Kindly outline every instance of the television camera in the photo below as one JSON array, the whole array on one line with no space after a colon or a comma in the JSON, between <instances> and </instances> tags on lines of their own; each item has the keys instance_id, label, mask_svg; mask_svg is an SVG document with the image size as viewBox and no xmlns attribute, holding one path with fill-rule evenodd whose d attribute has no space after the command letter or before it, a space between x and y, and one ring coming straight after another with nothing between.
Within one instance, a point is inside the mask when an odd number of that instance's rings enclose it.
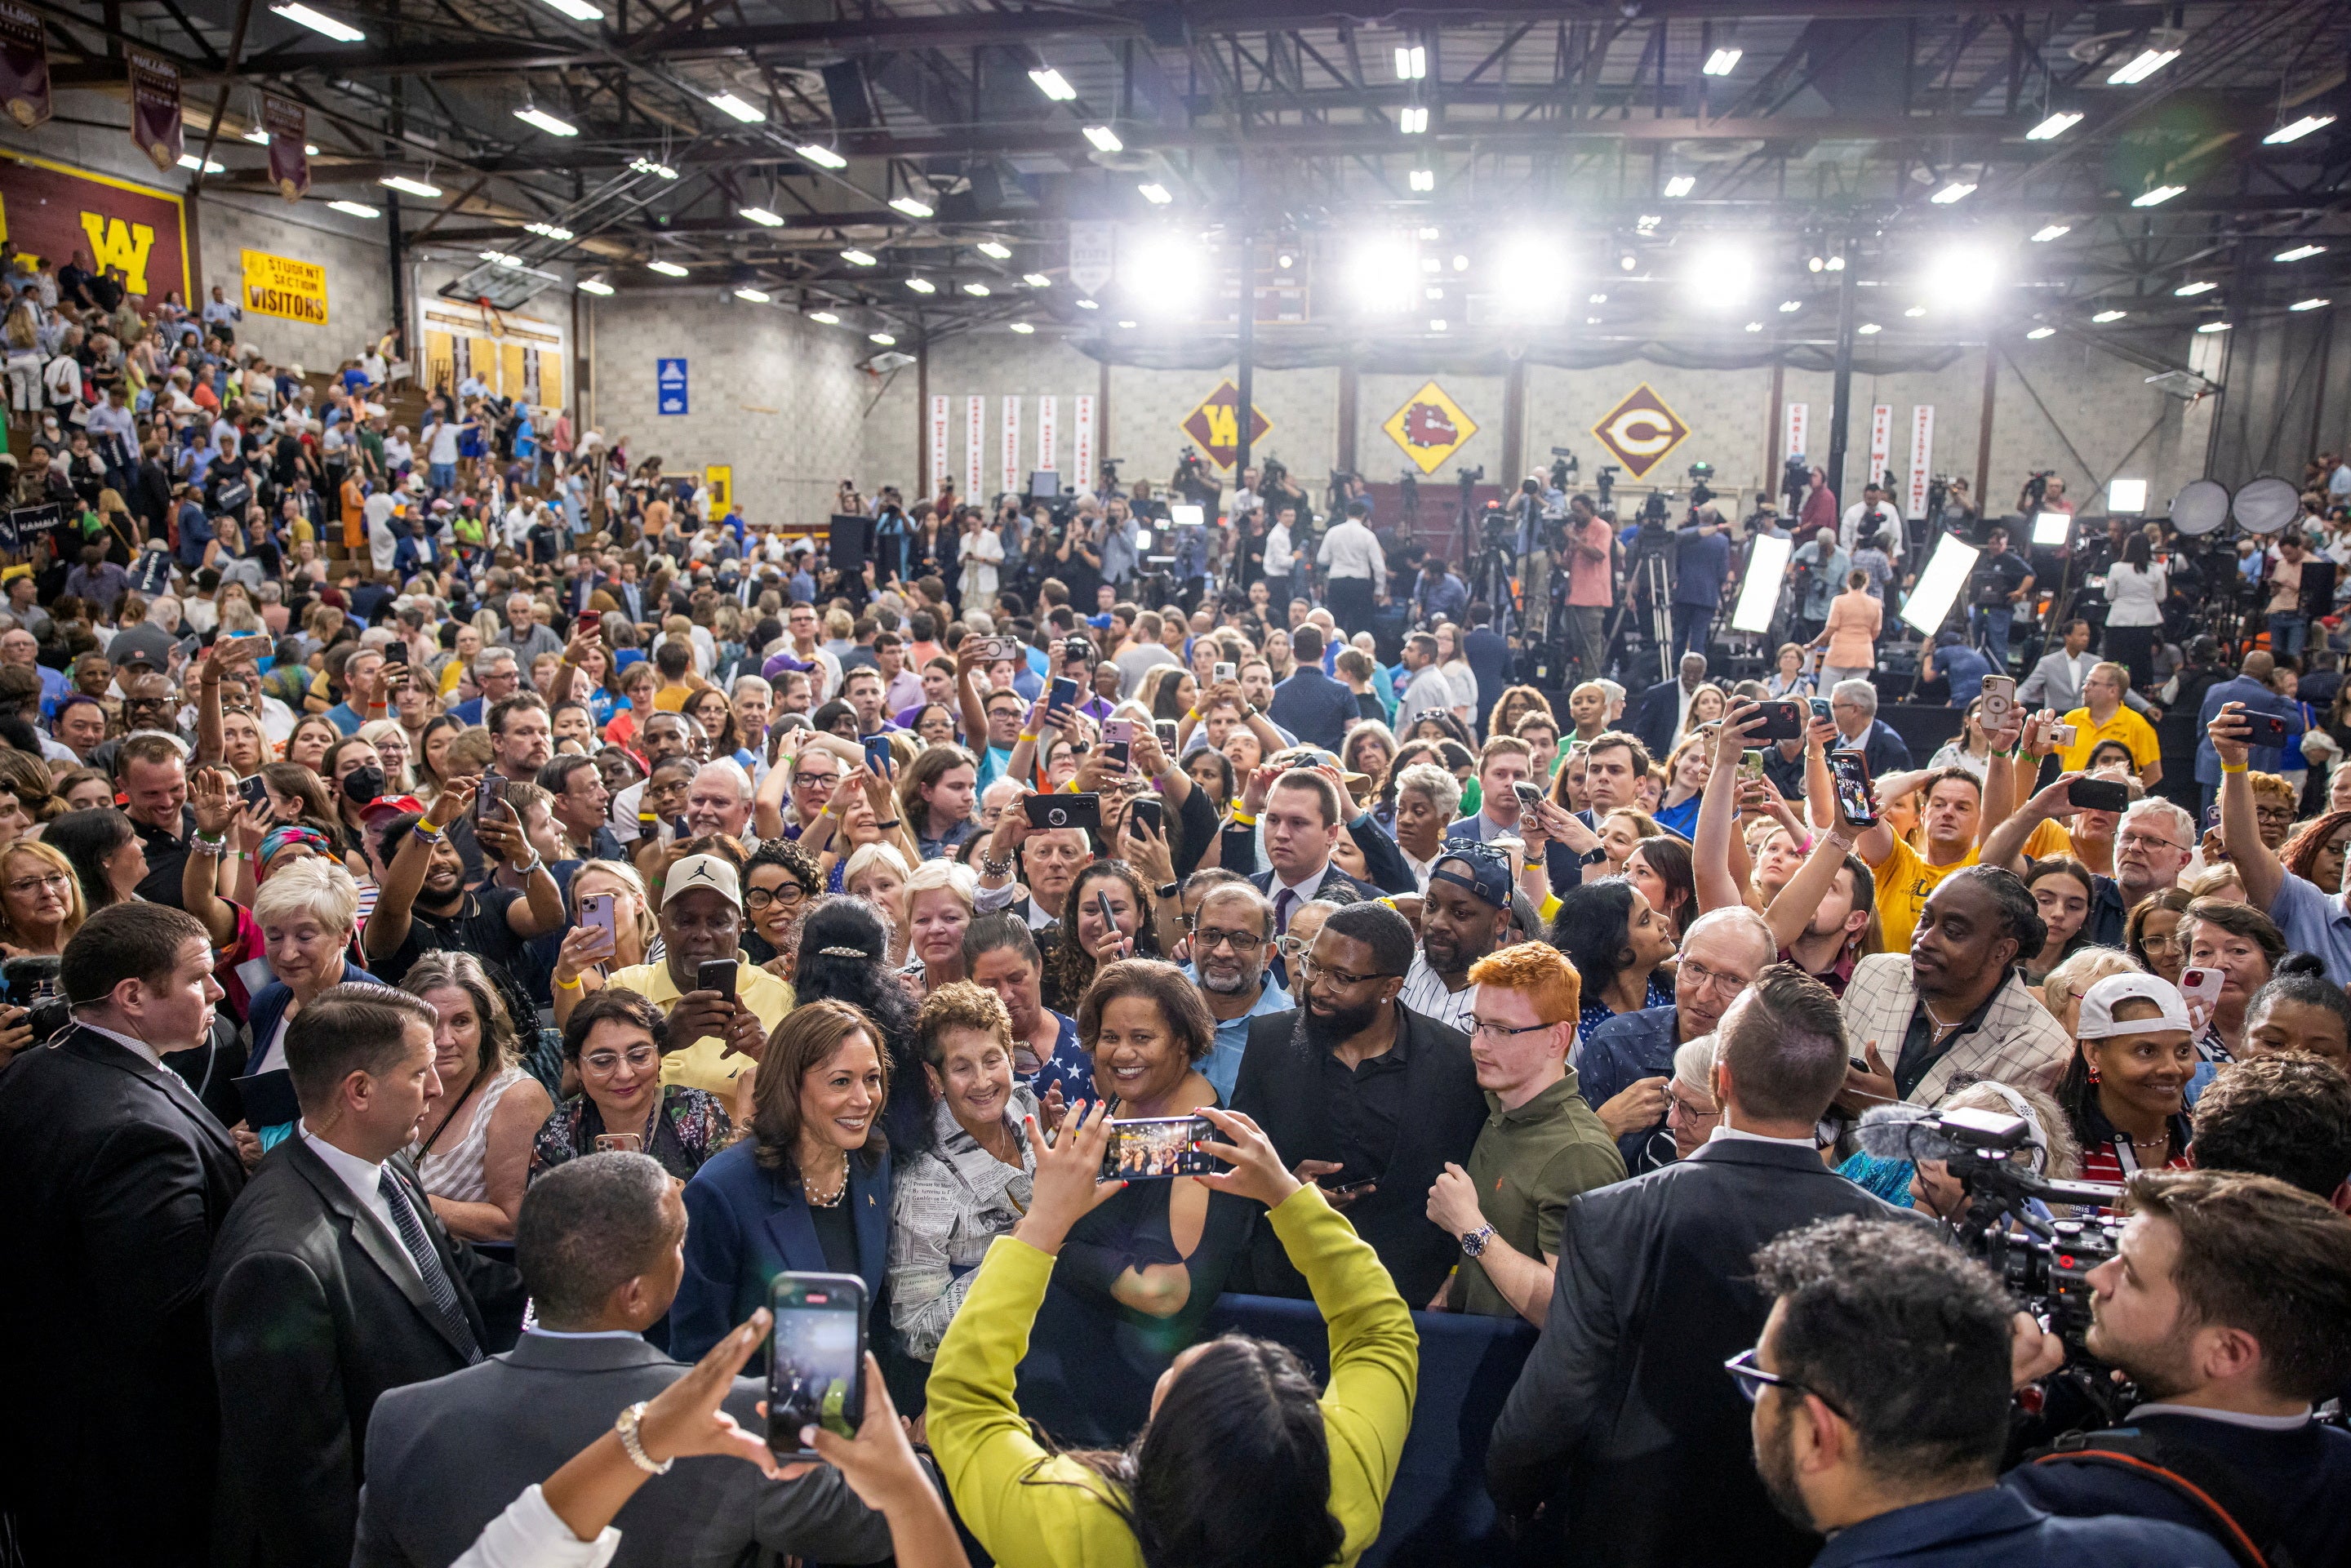
<instances>
[{"instance_id":1,"label":"television camera","mask_svg":"<svg viewBox=\"0 0 2351 1568\"><path fill-rule=\"evenodd\" d=\"M1207 465L1193 445L1187 443L1182 446L1169 486L1189 503L1213 507L1217 504L1220 488Z\"/></svg>"},{"instance_id":2,"label":"television camera","mask_svg":"<svg viewBox=\"0 0 2351 1568\"><path fill-rule=\"evenodd\" d=\"M1595 470L1595 480L1598 492L1597 509L1614 518L1613 492L1616 480L1622 470L1618 465L1603 465Z\"/></svg>"},{"instance_id":3,"label":"television camera","mask_svg":"<svg viewBox=\"0 0 2351 1568\"><path fill-rule=\"evenodd\" d=\"M2043 508L2049 480L2055 476L2055 470L2041 470L2031 473L2021 492L2018 509L2029 521Z\"/></svg>"},{"instance_id":4,"label":"television camera","mask_svg":"<svg viewBox=\"0 0 2351 1568\"><path fill-rule=\"evenodd\" d=\"M1565 491L1577 480L1580 463L1572 449L1553 445L1550 450L1552 460L1550 470L1551 487L1555 490Z\"/></svg>"},{"instance_id":5,"label":"television camera","mask_svg":"<svg viewBox=\"0 0 2351 1568\"><path fill-rule=\"evenodd\" d=\"M1791 455L1785 459L1780 486L1781 493L1786 497L1787 510L1791 517L1800 515L1805 493L1810 486L1810 465L1805 457L1800 454Z\"/></svg>"},{"instance_id":6,"label":"television camera","mask_svg":"<svg viewBox=\"0 0 2351 1568\"><path fill-rule=\"evenodd\" d=\"M1714 476L1715 471L1712 465L1703 462L1691 464L1686 472L1688 478L1692 481L1689 500L1693 508L1712 500L1716 494L1710 487L1708 483Z\"/></svg>"}]
</instances>

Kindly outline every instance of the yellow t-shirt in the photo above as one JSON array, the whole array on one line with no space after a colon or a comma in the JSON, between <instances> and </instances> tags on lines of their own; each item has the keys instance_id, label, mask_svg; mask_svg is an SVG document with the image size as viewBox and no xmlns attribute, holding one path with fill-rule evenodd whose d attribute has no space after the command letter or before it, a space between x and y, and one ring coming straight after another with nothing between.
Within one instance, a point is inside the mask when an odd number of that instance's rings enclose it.
<instances>
[{"instance_id":1,"label":"yellow t-shirt","mask_svg":"<svg viewBox=\"0 0 2351 1568\"><path fill-rule=\"evenodd\" d=\"M722 1041L715 1036L707 1036L668 1052L663 1059L663 1083L678 1084L705 1090L731 1103L735 1079L751 1063L749 1057L725 1054ZM738 956L737 996L771 1033L796 1005L793 988ZM623 967L611 974L605 985L631 988L667 1012L681 997L665 962Z\"/></svg>"},{"instance_id":2,"label":"yellow t-shirt","mask_svg":"<svg viewBox=\"0 0 2351 1568\"><path fill-rule=\"evenodd\" d=\"M2062 768L2070 771L2085 768L2092 752L2103 740L2118 740L2128 747L2134 759L2135 770L2142 772L2160 757L2156 731L2144 717L2125 706L2103 726L2093 726L2087 707L2078 708L2064 715L2062 722L2075 727L2075 743L2059 752Z\"/></svg>"},{"instance_id":3,"label":"yellow t-shirt","mask_svg":"<svg viewBox=\"0 0 2351 1568\"><path fill-rule=\"evenodd\" d=\"M655 711L674 713L682 711L684 702L695 694L695 689L688 685L663 685L656 688L653 705Z\"/></svg>"},{"instance_id":4,"label":"yellow t-shirt","mask_svg":"<svg viewBox=\"0 0 2351 1568\"><path fill-rule=\"evenodd\" d=\"M1928 863L1907 841L1897 837L1887 858L1875 868L1876 901L1886 952L1907 952L1922 904L1949 874L1979 862L1979 850L1972 845L1962 859L1940 865ZM2045 821L2027 840L2024 852L2029 860L2065 852L2071 843L2059 824Z\"/></svg>"}]
</instances>

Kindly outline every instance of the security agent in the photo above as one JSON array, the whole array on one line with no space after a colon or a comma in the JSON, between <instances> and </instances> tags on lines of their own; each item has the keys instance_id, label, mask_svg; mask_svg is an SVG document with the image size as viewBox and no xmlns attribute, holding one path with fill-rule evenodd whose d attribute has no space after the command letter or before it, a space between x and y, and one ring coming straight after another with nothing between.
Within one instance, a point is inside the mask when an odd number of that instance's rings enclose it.
<instances>
[{"instance_id":1,"label":"security agent","mask_svg":"<svg viewBox=\"0 0 2351 1568\"><path fill-rule=\"evenodd\" d=\"M2351 1434L2313 1421L2313 1406L2340 1395L2351 1375L2351 1219L2314 1197L2268 1177L2203 1170L2140 1172L2130 1180L2125 1201L2128 1215L2116 1256L2089 1273L2094 1317L2085 1348L2136 1383L2141 1398L2124 1428L2060 1444L2011 1472L2004 1484L2018 1496L2048 1511L2076 1517L2118 1513L2185 1524L2224 1541L2241 1535L2273 1563L2341 1563L2351 1559Z\"/></svg>"},{"instance_id":2,"label":"security agent","mask_svg":"<svg viewBox=\"0 0 2351 1568\"><path fill-rule=\"evenodd\" d=\"M2039 1350L2039 1331L2022 1337L2012 1303L1993 1274L1929 1234L1893 1222L1843 1215L1779 1237L1754 1254L1755 1279L1772 1304L1757 1343L1725 1364L1749 1402L1755 1467L1775 1509L1798 1528L1829 1535L1813 1568L1907 1563L1942 1568L2070 1568L2098 1561L2211 1568L2232 1562L2227 1551L2179 1525L2140 1519L2056 1518L1997 1482L2020 1354Z\"/></svg>"}]
</instances>

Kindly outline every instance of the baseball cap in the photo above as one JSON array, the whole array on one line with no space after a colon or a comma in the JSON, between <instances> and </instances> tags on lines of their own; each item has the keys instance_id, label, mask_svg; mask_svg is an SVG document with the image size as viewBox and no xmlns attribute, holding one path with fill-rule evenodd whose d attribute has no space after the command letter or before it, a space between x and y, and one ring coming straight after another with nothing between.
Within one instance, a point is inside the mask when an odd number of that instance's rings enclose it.
<instances>
[{"instance_id":1,"label":"baseball cap","mask_svg":"<svg viewBox=\"0 0 2351 1568\"><path fill-rule=\"evenodd\" d=\"M1500 850L1480 841L1464 840L1448 841L1430 867L1429 881L1442 881L1461 887L1496 909L1509 909L1512 904L1509 858Z\"/></svg>"},{"instance_id":2,"label":"baseball cap","mask_svg":"<svg viewBox=\"0 0 2351 1568\"><path fill-rule=\"evenodd\" d=\"M378 796L360 809L361 821L371 828L394 816L409 813L423 816L426 810L424 804L412 795Z\"/></svg>"},{"instance_id":3,"label":"baseball cap","mask_svg":"<svg viewBox=\"0 0 2351 1568\"><path fill-rule=\"evenodd\" d=\"M2094 983L2084 997L2075 1032L2078 1039L2104 1039L2170 1030L2190 1031L2193 1028L2181 992L2171 983L2153 975L2123 974L2106 977ZM2135 999L2154 1002L2162 1011L2154 1019L2118 1020L2114 1016L2114 1009L2122 1002Z\"/></svg>"},{"instance_id":4,"label":"baseball cap","mask_svg":"<svg viewBox=\"0 0 2351 1568\"><path fill-rule=\"evenodd\" d=\"M735 866L716 854L702 853L684 857L670 871L664 888L664 897L673 898L683 893L699 888L716 892L740 911L742 904L739 878Z\"/></svg>"}]
</instances>

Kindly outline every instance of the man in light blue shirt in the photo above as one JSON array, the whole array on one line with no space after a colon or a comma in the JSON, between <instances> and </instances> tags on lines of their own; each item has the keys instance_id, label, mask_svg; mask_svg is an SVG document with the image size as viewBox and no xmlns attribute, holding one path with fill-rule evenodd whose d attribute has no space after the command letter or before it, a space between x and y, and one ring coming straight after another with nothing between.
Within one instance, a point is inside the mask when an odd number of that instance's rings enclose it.
<instances>
[{"instance_id":1,"label":"man in light blue shirt","mask_svg":"<svg viewBox=\"0 0 2351 1568\"><path fill-rule=\"evenodd\" d=\"M1199 987L1216 1022L1216 1045L1200 1069L1224 1103L1229 1103L1252 1019L1261 1015L1290 1011L1295 1005L1289 993L1267 973L1274 931L1273 907L1264 895L1244 882L1218 883L1209 890L1198 905L1187 942L1194 960L1183 972Z\"/></svg>"}]
</instances>

